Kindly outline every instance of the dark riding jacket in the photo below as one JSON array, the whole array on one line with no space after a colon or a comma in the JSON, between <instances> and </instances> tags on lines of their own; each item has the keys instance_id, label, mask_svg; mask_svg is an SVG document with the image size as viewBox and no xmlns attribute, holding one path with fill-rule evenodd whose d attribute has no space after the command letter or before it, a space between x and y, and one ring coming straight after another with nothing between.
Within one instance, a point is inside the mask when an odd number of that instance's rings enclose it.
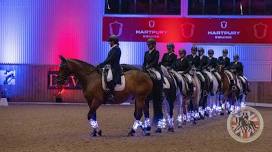
<instances>
[{"instance_id":1,"label":"dark riding jacket","mask_svg":"<svg viewBox=\"0 0 272 152\"><path fill-rule=\"evenodd\" d=\"M178 58L175 62L172 67L175 71L184 71L184 73L188 73L190 71L191 67L189 60L185 57L186 58L180 59L182 58Z\"/></svg>"},{"instance_id":2,"label":"dark riding jacket","mask_svg":"<svg viewBox=\"0 0 272 152\"><path fill-rule=\"evenodd\" d=\"M209 61L208 63L208 57L204 55L202 56L203 57L199 56L199 69L202 70L207 68L208 66Z\"/></svg>"},{"instance_id":3,"label":"dark riding jacket","mask_svg":"<svg viewBox=\"0 0 272 152\"><path fill-rule=\"evenodd\" d=\"M216 69L218 63L217 58L213 57L209 58L211 57L208 57L208 67L212 67L212 68Z\"/></svg>"},{"instance_id":4,"label":"dark riding jacket","mask_svg":"<svg viewBox=\"0 0 272 152\"><path fill-rule=\"evenodd\" d=\"M162 60L160 64L166 67L171 67L175 62L177 58L177 55L173 53L165 53L163 56Z\"/></svg>"},{"instance_id":5,"label":"dark riding jacket","mask_svg":"<svg viewBox=\"0 0 272 152\"><path fill-rule=\"evenodd\" d=\"M187 58L191 66L196 66L194 67L199 68L199 64L200 60L199 56L196 55L194 56L191 54L187 56Z\"/></svg>"},{"instance_id":6,"label":"dark riding jacket","mask_svg":"<svg viewBox=\"0 0 272 152\"><path fill-rule=\"evenodd\" d=\"M231 62L231 64L230 68L234 70L237 75L242 76L243 74L243 64L240 62Z\"/></svg>"},{"instance_id":7,"label":"dark riding jacket","mask_svg":"<svg viewBox=\"0 0 272 152\"><path fill-rule=\"evenodd\" d=\"M220 56L218 59L218 64L223 66L224 68L228 69L230 66L230 58L226 57L225 56L225 60L223 56Z\"/></svg>"},{"instance_id":8,"label":"dark riding jacket","mask_svg":"<svg viewBox=\"0 0 272 152\"><path fill-rule=\"evenodd\" d=\"M149 51L146 51L145 53L143 66L143 70L145 70L151 68L155 68L155 69L160 71L160 68L158 62L159 64L159 50L158 52L155 48L150 54Z\"/></svg>"},{"instance_id":9,"label":"dark riding jacket","mask_svg":"<svg viewBox=\"0 0 272 152\"><path fill-rule=\"evenodd\" d=\"M121 74L122 72L120 64L121 50L117 44L116 46L115 46L111 48L105 61L100 64L99 63L99 67L101 67L101 68L108 64L111 65L113 76L113 80L115 84L121 84Z\"/></svg>"}]
</instances>

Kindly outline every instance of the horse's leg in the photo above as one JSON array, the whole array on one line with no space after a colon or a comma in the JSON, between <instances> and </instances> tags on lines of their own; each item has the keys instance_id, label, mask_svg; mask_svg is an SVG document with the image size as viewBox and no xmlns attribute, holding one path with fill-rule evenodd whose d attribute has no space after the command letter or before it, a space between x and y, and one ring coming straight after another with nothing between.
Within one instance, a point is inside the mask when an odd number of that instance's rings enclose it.
<instances>
[{"instance_id":1,"label":"horse's leg","mask_svg":"<svg viewBox=\"0 0 272 152\"><path fill-rule=\"evenodd\" d=\"M89 109L88 116L88 120L90 125L93 129L92 133L90 134L93 136L97 136L97 133L100 137L102 134L102 130L99 129L99 127L98 123L96 119L96 112L97 108L102 104L99 102L97 101L99 100L93 99L92 102L88 103L89 105L90 111Z\"/></svg>"},{"instance_id":2,"label":"horse's leg","mask_svg":"<svg viewBox=\"0 0 272 152\"><path fill-rule=\"evenodd\" d=\"M168 124L168 131L170 132L174 132L174 121L173 116L174 104L175 100L172 98L170 97L167 99L168 103L167 103L169 107L168 111L168 115L169 114L167 118Z\"/></svg>"},{"instance_id":3,"label":"horse's leg","mask_svg":"<svg viewBox=\"0 0 272 152\"><path fill-rule=\"evenodd\" d=\"M177 118L178 128L181 128L182 126L183 112L183 106L182 102L183 102L181 93L179 92L178 91L177 98L177 105L176 103L177 109L177 114L178 114Z\"/></svg>"},{"instance_id":4,"label":"horse's leg","mask_svg":"<svg viewBox=\"0 0 272 152\"><path fill-rule=\"evenodd\" d=\"M153 120L157 127L156 132L157 133L161 133L164 126L165 125L163 121L162 122L163 117L162 106L162 91L164 90L160 89L163 87L158 86L161 84L155 84L154 87L154 91L155 91L153 95L153 105L154 117L153 115L154 119Z\"/></svg>"},{"instance_id":5,"label":"horse's leg","mask_svg":"<svg viewBox=\"0 0 272 152\"><path fill-rule=\"evenodd\" d=\"M146 136L150 135L151 128L151 124L149 110L149 104L150 98L146 98L145 100L144 109L143 107L144 113L144 119L145 117L143 127L144 127L144 131Z\"/></svg>"},{"instance_id":6,"label":"horse's leg","mask_svg":"<svg viewBox=\"0 0 272 152\"><path fill-rule=\"evenodd\" d=\"M137 96L136 98L135 96L135 107L134 116L135 120L131 130L128 134L128 136L134 136L138 127L142 127L142 122L140 121L143 114L143 110L145 105L145 97L141 96Z\"/></svg>"}]
</instances>

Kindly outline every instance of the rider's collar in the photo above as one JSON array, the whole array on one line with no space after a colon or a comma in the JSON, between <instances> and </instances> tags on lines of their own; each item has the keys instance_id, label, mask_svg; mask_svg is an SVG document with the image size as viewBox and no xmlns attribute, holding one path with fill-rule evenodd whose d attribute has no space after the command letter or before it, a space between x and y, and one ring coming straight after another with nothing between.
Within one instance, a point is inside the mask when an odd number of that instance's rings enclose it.
<instances>
[{"instance_id":1,"label":"rider's collar","mask_svg":"<svg viewBox=\"0 0 272 152\"><path fill-rule=\"evenodd\" d=\"M149 53L151 53L156 49L154 48L150 50L149 49Z\"/></svg>"},{"instance_id":2,"label":"rider's collar","mask_svg":"<svg viewBox=\"0 0 272 152\"><path fill-rule=\"evenodd\" d=\"M192 55L194 59L197 55L196 54L192 54Z\"/></svg>"},{"instance_id":3,"label":"rider's collar","mask_svg":"<svg viewBox=\"0 0 272 152\"><path fill-rule=\"evenodd\" d=\"M111 47L111 49L119 45L115 44Z\"/></svg>"}]
</instances>

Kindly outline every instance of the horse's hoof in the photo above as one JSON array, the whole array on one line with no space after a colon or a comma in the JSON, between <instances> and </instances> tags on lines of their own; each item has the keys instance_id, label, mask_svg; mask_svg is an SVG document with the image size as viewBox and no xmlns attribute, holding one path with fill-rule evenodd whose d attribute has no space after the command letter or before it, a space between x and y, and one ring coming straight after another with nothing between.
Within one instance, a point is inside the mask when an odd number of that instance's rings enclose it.
<instances>
[{"instance_id":1,"label":"horse's hoof","mask_svg":"<svg viewBox=\"0 0 272 152\"><path fill-rule=\"evenodd\" d=\"M146 132L145 131L144 136L150 136L151 135L150 132Z\"/></svg>"},{"instance_id":2,"label":"horse's hoof","mask_svg":"<svg viewBox=\"0 0 272 152\"><path fill-rule=\"evenodd\" d=\"M99 130L97 134L100 136L102 136L102 130Z\"/></svg>"},{"instance_id":3,"label":"horse's hoof","mask_svg":"<svg viewBox=\"0 0 272 152\"><path fill-rule=\"evenodd\" d=\"M158 133L162 133L162 129L161 128L157 128L155 132Z\"/></svg>"},{"instance_id":4,"label":"horse's hoof","mask_svg":"<svg viewBox=\"0 0 272 152\"><path fill-rule=\"evenodd\" d=\"M96 130L92 130L94 131L90 134L92 137L96 137L97 135L97 131Z\"/></svg>"},{"instance_id":5,"label":"horse's hoof","mask_svg":"<svg viewBox=\"0 0 272 152\"><path fill-rule=\"evenodd\" d=\"M193 125L196 125L197 123L195 119L193 121Z\"/></svg>"},{"instance_id":6,"label":"horse's hoof","mask_svg":"<svg viewBox=\"0 0 272 152\"><path fill-rule=\"evenodd\" d=\"M128 136L134 136L135 134L135 130L131 129L131 130L128 134Z\"/></svg>"},{"instance_id":7,"label":"horse's hoof","mask_svg":"<svg viewBox=\"0 0 272 152\"><path fill-rule=\"evenodd\" d=\"M178 128L182 128L182 123L178 123L177 126Z\"/></svg>"},{"instance_id":8,"label":"horse's hoof","mask_svg":"<svg viewBox=\"0 0 272 152\"><path fill-rule=\"evenodd\" d=\"M169 127L171 128L168 128L168 132L174 132L174 128L173 127Z\"/></svg>"},{"instance_id":9,"label":"horse's hoof","mask_svg":"<svg viewBox=\"0 0 272 152\"><path fill-rule=\"evenodd\" d=\"M224 116L224 112L221 112L220 115L223 116Z\"/></svg>"}]
</instances>

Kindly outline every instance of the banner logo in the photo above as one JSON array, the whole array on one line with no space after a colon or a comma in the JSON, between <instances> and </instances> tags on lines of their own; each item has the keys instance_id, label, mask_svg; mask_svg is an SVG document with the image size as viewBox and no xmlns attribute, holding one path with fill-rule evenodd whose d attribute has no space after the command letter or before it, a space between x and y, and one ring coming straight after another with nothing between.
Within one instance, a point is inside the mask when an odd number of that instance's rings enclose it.
<instances>
[{"instance_id":1,"label":"banner logo","mask_svg":"<svg viewBox=\"0 0 272 152\"><path fill-rule=\"evenodd\" d=\"M255 24L253 27L254 31L254 36L259 39L262 39L266 37L267 35L267 33L268 25L267 25L263 23L257 23L259 24Z\"/></svg>"},{"instance_id":2,"label":"banner logo","mask_svg":"<svg viewBox=\"0 0 272 152\"><path fill-rule=\"evenodd\" d=\"M155 21L154 20L150 20L148 24L150 28L154 28L155 26Z\"/></svg>"},{"instance_id":3,"label":"banner logo","mask_svg":"<svg viewBox=\"0 0 272 152\"><path fill-rule=\"evenodd\" d=\"M191 23L183 23L185 24L181 24L181 33L184 38L192 38L194 34L195 29L195 25Z\"/></svg>"},{"instance_id":4,"label":"banner logo","mask_svg":"<svg viewBox=\"0 0 272 152\"><path fill-rule=\"evenodd\" d=\"M117 21L115 21L109 24L109 29L110 35L114 35L118 36L118 37L122 35L123 29L123 24Z\"/></svg>"},{"instance_id":5,"label":"banner logo","mask_svg":"<svg viewBox=\"0 0 272 152\"><path fill-rule=\"evenodd\" d=\"M220 24L222 29L226 29L228 26L228 22L226 21L222 21Z\"/></svg>"},{"instance_id":6,"label":"banner logo","mask_svg":"<svg viewBox=\"0 0 272 152\"><path fill-rule=\"evenodd\" d=\"M229 133L232 138L239 142L246 143L248 143L254 141L258 138L259 138L263 130L264 124L263 119L260 113L255 109L251 107L245 106L247 107L243 107L239 110L230 114L227 121L227 128Z\"/></svg>"}]
</instances>

